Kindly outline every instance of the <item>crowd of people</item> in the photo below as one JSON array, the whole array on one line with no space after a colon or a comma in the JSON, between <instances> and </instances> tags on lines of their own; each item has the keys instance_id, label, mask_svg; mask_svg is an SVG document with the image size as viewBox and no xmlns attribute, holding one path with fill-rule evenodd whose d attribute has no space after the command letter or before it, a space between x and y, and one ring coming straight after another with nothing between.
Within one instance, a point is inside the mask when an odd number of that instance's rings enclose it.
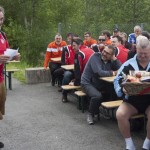
<instances>
[{"instance_id":1,"label":"crowd of people","mask_svg":"<svg viewBox=\"0 0 150 150\"><path fill-rule=\"evenodd\" d=\"M87 123L90 125L94 124L94 115L99 114L99 109L101 102L105 101L105 96L109 96L110 92L110 88L107 84L100 80L100 77L104 77L115 76L114 83L114 94L119 97L123 98L123 102L117 110L116 115L120 132L125 140L126 150L136 150L136 145L133 141L131 136L129 119L130 119L132 115L135 115L139 113L145 113L147 117L147 134L142 147L142 150L150 150L150 94L143 95L139 95L129 96L125 88L121 85L124 81L124 76L130 75L130 71L143 71L150 72L150 35L147 31L142 31L141 27L137 25L134 28L134 33L131 33L128 37L125 32L121 32L118 28L115 28L112 36L109 31L102 31L99 36L97 40L93 39L91 32L85 32L83 41L78 35L71 33L67 33L67 41L62 41L62 37L58 32L55 36L55 40L53 42L49 43L46 52L44 64L44 69L50 68L50 70L52 79L51 83L54 87L57 81L61 87L61 85L79 86L80 85L87 96L89 101L89 105L87 119ZM0 6L0 120L2 120L5 113L6 90L4 81L3 72L4 64L11 58L5 55L4 52L9 46L8 41L5 33L1 29L4 22L4 8ZM62 94L62 102L65 103L69 101L67 97L68 91L60 89L59 90ZM74 70L64 70L60 65L71 65L74 64ZM15 60L21 59L19 53L11 59ZM61 61L55 61L51 58L56 58L61 57ZM4 144L0 142L0 148L4 148Z\"/></svg>"},{"instance_id":2,"label":"crowd of people","mask_svg":"<svg viewBox=\"0 0 150 150\"><path fill-rule=\"evenodd\" d=\"M105 98L110 96L110 86L103 82L105 81L100 80L100 77L104 77L115 76L113 91L115 96L123 98L123 102L117 110L116 115L120 132L125 139L126 146L126 150L135 150L136 148L131 137L129 120L131 116L140 113L145 113L148 119L147 124L147 134L146 138L142 147L143 150L150 150L150 106L149 95L135 96L127 96L126 90L120 85L123 81L123 75L128 75L130 70L144 70L150 73L150 40L150 35L147 31L142 31L141 27L137 25L134 28L134 33L129 34L129 36L124 32L119 31L119 29L115 28L112 35L106 30L101 32L97 40L93 39L91 32L85 32L83 41L78 35L71 33L67 33L67 42L62 41L62 36L58 33L55 37L55 41L49 44L46 53L45 61L44 66L46 70L49 61L49 67L51 70L52 82L52 86L54 86L56 82L56 78L60 81L60 85L80 85L82 89L86 94L89 101L89 105L87 118L87 122L90 126L94 124L94 116L99 114L99 108L102 102L106 100ZM64 103L68 102L67 93L69 91L61 89L62 95L62 102ZM74 70L64 70L60 65L71 65L74 64ZM61 57L61 62L53 62L50 57ZM55 46L52 46L52 43L55 43ZM59 45L57 42L59 37ZM145 98L141 101L139 100Z\"/></svg>"}]
</instances>

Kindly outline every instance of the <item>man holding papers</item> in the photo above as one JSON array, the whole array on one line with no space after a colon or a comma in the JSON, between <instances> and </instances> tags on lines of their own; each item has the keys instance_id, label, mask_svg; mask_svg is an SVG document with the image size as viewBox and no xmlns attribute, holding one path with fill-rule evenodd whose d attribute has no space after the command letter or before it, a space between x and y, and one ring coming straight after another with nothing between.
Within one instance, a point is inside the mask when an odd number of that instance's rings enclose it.
<instances>
[{"instance_id":1,"label":"man holding papers","mask_svg":"<svg viewBox=\"0 0 150 150\"><path fill-rule=\"evenodd\" d=\"M3 118L4 113L5 115L5 106L6 96L6 92L4 82L3 72L4 64L5 63L9 60L12 59L11 60L13 59L18 60L20 57L20 55L17 51L16 55L13 55L12 58L9 56L11 55L8 55L4 54L7 48L9 48L8 40L7 39L5 33L1 31L1 28L3 24L4 20L4 11L3 7L0 6L0 120L4 119ZM1 141L0 143L0 148L3 148L4 146L4 145Z\"/></svg>"}]
</instances>

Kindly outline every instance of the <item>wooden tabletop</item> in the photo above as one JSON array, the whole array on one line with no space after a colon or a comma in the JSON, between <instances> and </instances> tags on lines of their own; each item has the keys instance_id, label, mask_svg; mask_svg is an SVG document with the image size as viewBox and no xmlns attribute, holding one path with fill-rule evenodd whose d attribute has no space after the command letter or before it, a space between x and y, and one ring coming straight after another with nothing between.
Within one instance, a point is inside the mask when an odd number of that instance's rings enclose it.
<instances>
[{"instance_id":1,"label":"wooden tabletop","mask_svg":"<svg viewBox=\"0 0 150 150\"><path fill-rule=\"evenodd\" d=\"M112 83L113 83L113 82L115 78L115 76L110 76L112 77L100 77L101 80L106 81Z\"/></svg>"},{"instance_id":2,"label":"wooden tabletop","mask_svg":"<svg viewBox=\"0 0 150 150\"><path fill-rule=\"evenodd\" d=\"M61 61L61 57L57 57L55 58L51 58L52 61L56 62L60 62Z\"/></svg>"},{"instance_id":3,"label":"wooden tabletop","mask_svg":"<svg viewBox=\"0 0 150 150\"><path fill-rule=\"evenodd\" d=\"M7 61L7 63L19 63L20 61L21 60L16 61L18 60L14 60L10 61Z\"/></svg>"},{"instance_id":4,"label":"wooden tabletop","mask_svg":"<svg viewBox=\"0 0 150 150\"><path fill-rule=\"evenodd\" d=\"M72 65L62 65L61 67L65 69L66 70L74 70L74 64Z\"/></svg>"},{"instance_id":5,"label":"wooden tabletop","mask_svg":"<svg viewBox=\"0 0 150 150\"><path fill-rule=\"evenodd\" d=\"M62 89L67 90L80 89L82 87L80 86L68 85L64 85L60 87L62 87Z\"/></svg>"}]
</instances>

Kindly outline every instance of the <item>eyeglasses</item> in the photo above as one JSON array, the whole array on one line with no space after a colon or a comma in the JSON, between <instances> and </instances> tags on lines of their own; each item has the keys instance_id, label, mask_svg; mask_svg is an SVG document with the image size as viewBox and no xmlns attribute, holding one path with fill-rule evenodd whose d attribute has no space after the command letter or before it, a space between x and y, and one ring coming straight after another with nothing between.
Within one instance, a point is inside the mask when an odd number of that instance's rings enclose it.
<instances>
[{"instance_id":1,"label":"eyeglasses","mask_svg":"<svg viewBox=\"0 0 150 150\"><path fill-rule=\"evenodd\" d=\"M97 39L100 41L105 41L105 39Z\"/></svg>"},{"instance_id":2,"label":"eyeglasses","mask_svg":"<svg viewBox=\"0 0 150 150\"><path fill-rule=\"evenodd\" d=\"M106 53L108 55L112 55L112 54L108 52L107 52L104 48L103 53Z\"/></svg>"}]
</instances>

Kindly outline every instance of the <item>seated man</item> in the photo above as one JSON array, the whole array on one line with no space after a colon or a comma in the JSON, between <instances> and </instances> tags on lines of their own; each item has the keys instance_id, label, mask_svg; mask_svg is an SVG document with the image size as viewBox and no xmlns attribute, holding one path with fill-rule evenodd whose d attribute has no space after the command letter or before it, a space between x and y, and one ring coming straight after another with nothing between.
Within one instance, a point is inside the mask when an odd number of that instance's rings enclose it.
<instances>
[{"instance_id":1,"label":"seated man","mask_svg":"<svg viewBox=\"0 0 150 150\"><path fill-rule=\"evenodd\" d=\"M92 50L93 48L94 52L102 52L106 44L105 41L106 43L106 39L104 35L100 35L98 39L98 44L94 46L93 46Z\"/></svg>"},{"instance_id":2,"label":"seated man","mask_svg":"<svg viewBox=\"0 0 150 150\"><path fill-rule=\"evenodd\" d=\"M111 35L109 31L105 30L103 32L102 30L102 35L104 35L106 40L105 43L105 45L111 45L112 44L111 39Z\"/></svg>"},{"instance_id":3,"label":"seated man","mask_svg":"<svg viewBox=\"0 0 150 150\"><path fill-rule=\"evenodd\" d=\"M87 48L83 45L83 41L82 40L78 38L79 39L73 39L72 42L72 46L75 54L74 59L74 80L68 84L72 85L79 86L80 84L81 75L88 60L90 56L94 53L92 49ZM67 90L63 90L62 94L63 94L62 100L63 102L67 102L68 101L67 99L67 95L68 91Z\"/></svg>"},{"instance_id":4,"label":"seated man","mask_svg":"<svg viewBox=\"0 0 150 150\"><path fill-rule=\"evenodd\" d=\"M90 48L91 48L98 43L97 42L97 41L91 37L91 33L89 32L85 32L84 35L85 40L83 41L85 46L86 46Z\"/></svg>"},{"instance_id":5,"label":"seated man","mask_svg":"<svg viewBox=\"0 0 150 150\"><path fill-rule=\"evenodd\" d=\"M119 36L120 34L120 32L119 28L114 28L113 32L113 36Z\"/></svg>"},{"instance_id":6,"label":"seated man","mask_svg":"<svg viewBox=\"0 0 150 150\"><path fill-rule=\"evenodd\" d=\"M67 46L63 48L61 60L61 65L70 65L74 64L74 61L75 53L72 46L72 43L70 42L71 45L67 45ZM63 74L62 85L68 85L70 82L74 77L74 71L72 70L64 70L63 68ZM64 103L68 101L67 98L67 91L63 90L62 91L62 102L64 102ZM72 38L75 36L72 36L71 40L72 42Z\"/></svg>"},{"instance_id":7,"label":"seated man","mask_svg":"<svg viewBox=\"0 0 150 150\"><path fill-rule=\"evenodd\" d=\"M70 65L74 64L74 56L75 54L71 44L72 39L76 37L78 35L74 35L73 33L68 33L67 36L67 41L68 45L64 47L63 46L61 60L61 65ZM63 68L60 68L56 70L55 73L59 76L60 80L60 85L68 85L70 81L71 81L74 76L74 75L73 71L64 70ZM62 92L62 88L61 87L58 91L58 92Z\"/></svg>"},{"instance_id":8,"label":"seated man","mask_svg":"<svg viewBox=\"0 0 150 150\"><path fill-rule=\"evenodd\" d=\"M99 112L99 107L102 101L103 101L103 97L101 91L103 90L107 90L110 94L110 89L106 89L106 83L99 79L101 77L106 77L113 76L117 74L117 70L120 68L121 64L119 60L115 57L115 50L113 46L109 45L110 46L105 46L105 47L102 53L94 53L90 58L86 65L82 75L81 78L81 84L82 88L86 94L87 94L90 99L89 110L88 109L87 121L89 125L94 124L93 117L94 114L98 114Z\"/></svg>"},{"instance_id":9,"label":"seated man","mask_svg":"<svg viewBox=\"0 0 150 150\"><path fill-rule=\"evenodd\" d=\"M137 24L134 28L134 33L129 34L128 41L130 43L134 45L135 43L136 45L136 39L140 34L141 36L142 30L143 29L139 26Z\"/></svg>"},{"instance_id":10,"label":"seated man","mask_svg":"<svg viewBox=\"0 0 150 150\"><path fill-rule=\"evenodd\" d=\"M126 150L134 150L136 149L131 137L130 129L130 125L129 121L130 117L139 113L146 113L148 119L147 124L147 135L145 140L143 144L143 150L149 150L150 148L150 95L142 95L128 96L126 91L123 87L122 89L121 83L124 82L125 76L130 74L128 73L132 70L140 71L139 70L150 72L150 42L146 37L142 36L138 36L137 41L136 47L137 49L137 55L125 62L119 70L117 75L114 81L114 87L118 97L123 97L123 102L119 107L116 113L119 129L121 133L125 140L126 146Z\"/></svg>"},{"instance_id":11,"label":"seated man","mask_svg":"<svg viewBox=\"0 0 150 150\"><path fill-rule=\"evenodd\" d=\"M122 64L126 61L128 56L128 51L130 50L127 49L122 45L123 41L121 37L119 36L113 36L111 40L112 42L112 46L114 46L116 48L115 53L115 54L117 58Z\"/></svg>"},{"instance_id":12,"label":"seated man","mask_svg":"<svg viewBox=\"0 0 150 150\"><path fill-rule=\"evenodd\" d=\"M53 87L55 84L55 79L57 78L57 74L56 70L60 68L61 65L60 62L55 62L52 60L50 59L52 58L61 57L62 53L62 48L67 45L65 41L62 41L62 36L60 34L56 34L55 39L55 41L51 42L48 46L45 57L44 65L44 69L46 69L48 67L48 63L49 63L49 67L51 72L52 84Z\"/></svg>"}]
</instances>

